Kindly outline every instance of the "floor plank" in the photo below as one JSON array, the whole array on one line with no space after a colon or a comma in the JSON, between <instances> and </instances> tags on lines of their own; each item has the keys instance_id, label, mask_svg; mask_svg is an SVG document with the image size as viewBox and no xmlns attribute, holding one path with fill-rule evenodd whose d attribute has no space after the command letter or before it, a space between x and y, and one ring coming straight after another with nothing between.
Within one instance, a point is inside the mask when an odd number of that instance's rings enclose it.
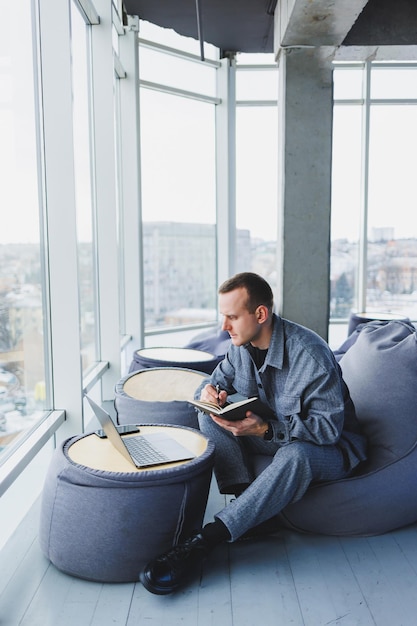
<instances>
[{"instance_id":1,"label":"floor plank","mask_svg":"<svg viewBox=\"0 0 417 626\"><path fill-rule=\"evenodd\" d=\"M75 624L79 626L104 626L108 624L125 625L128 619L134 587L134 583L122 584L105 584L85 581L66 575L50 565L45 576L21 622L22 626L71 626Z\"/></svg>"},{"instance_id":2,"label":"floor plank","mask_svg":"<svg viewBox=\"0 0 417 626\"><path fill-rule=\"evenodd\" d=\"M306 535L288 534L286 542L287 551L304 625L313 626L320 624L373 624L372 618L364 602L362 594L352 573L337 539L329 537L315 537Z\"/></svg>"},{"instance_id":3,"label":"floor plank","mask_svg":"<svg viewBox=\"0 0 417 626\"><path fill-rule=\"evenodd\" d=\"M417 589L416 572L405 557L393 535L389 534L375 537L343 540L344 550L369 608L378 626L415 626L417 611Z\"/></svg>"},{"instance_id":4,"label":"floor plank","mask_svg":"<svg viewBox=\"0 0 417 626\"><path fill-rule=\"evenodd\" d=\"M37 542L38 532L38 525L40 509L40 502L38 499L10 539L5 545L0 552L1 557L0 566L0 596L9 584L11 578L21 565L22 561L35 542Z\"/></svg>"},{"instance_id":5,"label":"floor plank","mask_svg":"<svg viewBox=\"0 0 417 626\"><path fill-rule=\"evenodd\" d=\"M9 581L0 596L0 604L1 626L15 626L21 623L26 611L38 589L41 584L49 565L45 558L41 555L37 540L35 540L16 569L14 569Z\"/></svg>"},{"instance_id":6,"label":"floor plank","mask_svg":"<svg viewBox=\"0 0 417 626\"><path fill-rule=\"evenodd\" d=\"M405 558L409 563L416 575L417 573L417 525L414 524L392 532L391 535L397 543Z\"/></svg>"},{"instance_id":7,"label":"floor plank","mask_svg":"<svg viewBox=\"0 0 417 626\"><path fill-rule=\"evenodd\" d=\"M130 612L131 605L135 589L135 583L128 583L126 584L109 584L103 585L93 617L90 623L91 626L102 626L109 623L116 626L123 626L127 624ZM72 626L76 623L72 622Z\"/></svg>"},{"instance_id":8,"label":"floor plank","mask_svg":"<svg viewBox=\"0 0 417 626\"><path fill-rule=\"evenodd\" d=\"M244 626L252 626L257 623L261 615L262 626L272 626L278 623L288 625L302 625L303 623L297 596L285 546L285 536L278 534L270 537L257 538L231 545L231 569L230 573L233 605L233 616L236 624Z\"/></svg>"}]
</instances>

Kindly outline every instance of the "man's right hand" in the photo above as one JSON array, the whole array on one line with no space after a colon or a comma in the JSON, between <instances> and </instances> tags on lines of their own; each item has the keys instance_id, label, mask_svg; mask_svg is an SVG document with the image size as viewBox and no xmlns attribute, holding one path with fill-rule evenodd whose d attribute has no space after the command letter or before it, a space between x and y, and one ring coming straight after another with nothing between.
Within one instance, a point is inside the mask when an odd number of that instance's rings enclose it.
<instances>
[{"instance_id":1,"label":"man's right hand","mask_svg":"<svg viewBox=\"0 0 417 626\"><path fill-rule=\"evenodd\" d=\"M200 397L200 400L217 404L222 407L226 402L227 396L227 392L224 390L217 391L216 387L208 383L202 390Z\"/></svg>"}]
</instances>

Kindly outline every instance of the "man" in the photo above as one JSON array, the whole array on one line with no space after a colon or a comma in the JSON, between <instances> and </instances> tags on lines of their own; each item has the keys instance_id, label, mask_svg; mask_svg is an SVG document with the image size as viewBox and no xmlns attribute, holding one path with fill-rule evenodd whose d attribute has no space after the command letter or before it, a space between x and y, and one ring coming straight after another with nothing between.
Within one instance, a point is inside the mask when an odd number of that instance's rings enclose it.
<instances>
[{"instance_id":1,"label":"man","mask_svg":"<svg viewBox=\"0 0 417 626\"><path fill-rule=\"evenodd\" d=\"M216 443L215 473L220 492L237 496L217 514L213 522L196 532L183 543L152 561L142 571L140 578L145 587L153 593L164 594L175 590L194 573L213 547L224 541L232 541L276 528L273 524L274 518L285 506L300 499L313 481L326 481L347 477L358 464L366 458L366 442L360 432L353 405L339 368L328 345L312 331L273 314L273 295L269 284L259 275L247 272L238 274L222 284L219 290L219 305L223 320L223 327L230 335L231 345L225 357L208 380L203 382L195 394L202 400L224 404L228 395L236 392L247 397L257 396L274 411L276 419L266 418L248 411L242 421L229 421L216 416L199 413L200 429ZM258 476L254 476L250 460L253 454L270 455L272 461Z\"/></svg>"}]
</instances>

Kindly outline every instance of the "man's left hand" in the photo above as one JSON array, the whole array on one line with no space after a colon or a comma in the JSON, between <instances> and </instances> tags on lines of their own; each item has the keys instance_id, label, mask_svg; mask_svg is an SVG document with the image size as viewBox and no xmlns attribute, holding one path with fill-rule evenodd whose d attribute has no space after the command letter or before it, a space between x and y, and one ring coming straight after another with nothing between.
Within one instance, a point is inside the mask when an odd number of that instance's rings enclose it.
<instances>
[{"instance_id":1,"label":"man's left hand","mask_svg":"<svg viewBox=\"0 0 417 626\"><path fill-rule=\"evenodd\" d=\"M229 421L211 414L211 418L221 427L230 432L236 437L243 436L254 436L263 437L268 428L268 424L263 421L261 417L247 410L246 416L243 420L235 421Z\"/></svg>"}]
</instances>

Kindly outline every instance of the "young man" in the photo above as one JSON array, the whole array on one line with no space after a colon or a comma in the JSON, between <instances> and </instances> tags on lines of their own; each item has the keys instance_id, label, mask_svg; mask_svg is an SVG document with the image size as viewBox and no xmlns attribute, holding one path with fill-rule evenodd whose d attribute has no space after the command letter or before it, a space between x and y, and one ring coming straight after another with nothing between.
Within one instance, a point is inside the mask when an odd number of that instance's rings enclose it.
<instances>
[{"instance_id":1,"label":"young man","mask_svg":"<svg viewBox=\"0 0 417 626\"><path fill-rule=\"evenodd\" d=\"M149 563L141 573L140 580L151 593L164 594L175 590L197 571L200 564L214 546L224 541L231 541L277 528L275 517L285 506L301 498L312 481L336 480L348 476L357 465L366 458L366 442L360 432L353 405L339 368L328 345L314 332L273 314L273 295L269 284L255 273L239 273L222 284L219 290L219 305L223 320L223 329L229 332L231 345L225 358L196 392L197 399L225 404L227 395L237 393L247 397L257 396L272 409L277 419L266 418L248 411L244 420L228 421L222 418L199 413L200 430L214 441L216 448L215 473L220 492L237 496L216 515L214 521L198 531L184 542ZM256 478L250 461L253 454L271 455L271 462Z\"/></svg>"}]
</instances>

